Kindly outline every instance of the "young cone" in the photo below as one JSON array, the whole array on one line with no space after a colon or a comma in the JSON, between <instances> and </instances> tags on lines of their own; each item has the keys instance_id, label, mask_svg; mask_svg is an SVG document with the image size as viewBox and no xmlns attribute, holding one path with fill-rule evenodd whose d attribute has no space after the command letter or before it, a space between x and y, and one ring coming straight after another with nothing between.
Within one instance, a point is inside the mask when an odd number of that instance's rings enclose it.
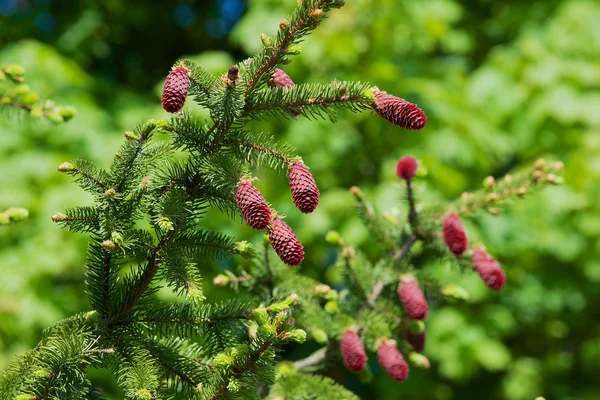
<instances>
[{"instance_id":1,"label":"young cone","mask_svg":"<svg viewBox=\"0 0 600 400\"><path fill-rule=\"evenodd\" d=\"M282 261L286 264L292 266L296 266L302 263L304 256L304 252L303 247L290 227L282 219L276 219L271 223L268 235L271 245Z\"/></svg>"},{"instance_id":2,"label":"young cone","mask_svg":"<svg viewBox=\"0 0 600 400\"><path fill-rule=\"evenodd\" d=\"M188 71L182 64L172 70L167 77L164 86L162 94L162 103L163 107L167 112L174 113L179 112L182 108L185 102L190 84Z\"/></svg>"},{"instance_id":3,"label":"young cone","mask_svg":"<svg viewBox=\"0 0 600 400\"><path fill-rule=\"evenodd\" d=\"M352 330L347 329L344 334L340 344L341 353L345 364L348 369L353 372L358 372L363 370L366 366L367 356L363 345L357 333Z\"/></svg>"},{"instance_id":4,"label":"young cone","mask_svg":"<svg viewBox=\"0 0 600 400\"><path fill-rule=\"evenodd\" d=\"M454 255L459 256L467 249L468 241L462 223L457 215L452 213L445 218L443 225L443 233L445 242L447 247Z\"/></svg>"},{"instance_id":5,"label":"young cone","mask_svg":"<svg viewBox=\"0 0 600 400\"><path fill-rule=\"evenodd\" d=\"M270 87L280 87L291 88L295 85L291 78L282 70L278 68L275 68L272 73L271 78L268 83ZM300 115L302 111L302 107L289 108L288 110L292 115L296 116Z\"/></svg>"},{"instance_id":6,"label":"young cone","mask_svg":"<svg viewBox=\"0 0 600 400\"><path fill-rule=\"evenodd\" d=\"M318 204L319 200L319 192L314 179L305 165L301 162L292 162L288 169L288 179L294 203L301 212L306 213L310 213L314 211Z\"/></svg>"},{"instance_id":7,"label":"young cone","mask_svg":"<svg viewBox=\"0 0 600 400\"><path fill-rule=\"evenodd\" d=\"M474 252L473 259L473 264L475 269L482 278L488 287L495 290L499 290L504 286L506 278L505 274L496 260L486 252L483 250L479 249Z\"/></svg>"},{"instance_id":8,"label":"young cone","mask_svg":"<svg viewBox=\"0 0 600 400\"><path fill-rule=\"evenodd\" d=\"M236 202L244 219L250 227L258 230L262 230L267 228L270 222L271 215L271 211L264 198L260 192L252 184L250 179L241 179L238 183L235 194Z\"/></svg>"},{"instance_id":9,"label":"young cone","mask_svg":"<svg viewBox=\"0 0 600 400\"><path fill-rule=\"evenodd\" d=\"M428 306L424 295L413 276L406 275L402 277L399 285L397 291L404 308L410 317L414 319L421 320L427 316L428 312Z\"/></svg>"},{"instance_id":10,"label":"young cone","mask_svg":"<svg viewBox=\"0 0 600 400\"><path fill-rule=\"evenodd\" d=\"M400 127L411 130L419 130L423 128L427 121L425 113L417 106L403 99L375 89L373 91L375 98L374 105L378 114L389 122Z\"/></svg>"},{"instance_id":11,"label":"young cone","mask_svg":"<svg viewBox=\"0 0 600 400\"><path fill-rule=\"evenodd\" d=\"M413 156L407 155L409 156L404 156L399 160L397 164L396 171L398 177L406 181L412 180L416 174L418 166L417 160Z\"/></svg>"},{"instance_id":12,"label":"young cone","mask_svg":"<svg viewBox=\"0 0 600 400\"><path fill-rule=\"evenodd\" d=\"M379 346L377 353L378 360L383 369L384 369L391 378L399 382L403 381L407 378L409 370L408 365L399 351L392 343L384 339Z\"/></svg>"}]
</instances>

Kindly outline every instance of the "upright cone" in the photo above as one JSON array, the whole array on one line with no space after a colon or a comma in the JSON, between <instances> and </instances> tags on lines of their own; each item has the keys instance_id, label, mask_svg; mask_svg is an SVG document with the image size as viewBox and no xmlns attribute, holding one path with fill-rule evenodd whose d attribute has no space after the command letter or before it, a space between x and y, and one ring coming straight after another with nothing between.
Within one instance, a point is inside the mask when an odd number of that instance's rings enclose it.
<instances>
[{"instance_id":1,"label":"upright cone","mask_svg":"<svg viewBox=\"0 0 600 400\"><path fill-rule=\"evenodd\" d=\"M182 108L185 102L189 88L190 82L187 68L181 65L172 70L167 77L163 88L162 97L162 106L167 112L174 113L179 112Z\"/></svg>"}]
</instances>

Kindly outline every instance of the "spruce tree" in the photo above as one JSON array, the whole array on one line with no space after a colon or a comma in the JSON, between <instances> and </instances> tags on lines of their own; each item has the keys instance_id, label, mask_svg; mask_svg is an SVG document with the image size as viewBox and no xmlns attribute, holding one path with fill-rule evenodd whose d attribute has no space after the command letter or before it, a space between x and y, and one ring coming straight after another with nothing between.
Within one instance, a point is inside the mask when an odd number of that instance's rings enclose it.
<instances>
[{"instance_id":1,"label":"spruce tree","mask_svg":"<svg viewBox=\"0 0 600 400\"><path fill-rule=\"evenodd\" d=\"M459 219L476 216L482 210L496 215L505 203L544 183L559 183L560 164L542 163L497 182L489 178L483 191L466 194L454 204L434 205L420 203L416 194L417 160L404 157L398 164L398 176L406 182L406 220L381 217L358 188L351 189L365 223L382 243L379 259L371 260L332 231L326 239L340 250L337 267L344 280L336 289L302 274L303 246L293 230L253 185L255 169L265 166L287 173L293 202L301 212L310 213L318 206L319 192L315 178L289 145L277 142L277 137L248 129L248 123L259 118L337 118L340 111L369 111L404 129L422 129L426 123L425 113L417 106L366 83L334 81L328 84L295 84L281 68L301 51L300 42L334 10L343 6L344 0L302 0L290 18L282 20L274 37L261 36L265 48L216 77L189 60L177 60L165 83L162 99L164 109L175 114L171 120L149 120L124 134L124 142L107 170L81 158L59 165L58 170L73 177L82 188L94 196L94 205L72 208L53 215L51 220L70 230L90 235L85 282L91 310L59 322L45 330L37 347L17 359L0 379L0 399L99 399L105 396L86 376L90 368L110 368L128 399L354 399L358 397L326 375L329 369L343 364L368 379L368 358L376 358L393 380L409 379L409 368L430 365L424 354L426 318L430 299L464 299L468 294L459 287L441 284L418 268L425 257L451 257L463 271L477 270L486 285L499 290L506 278L498 263L481 247L470 244ZM237 271L214 277L214 283L252 294L255 300L215 303L203 297L202 286L207 261L235 255L246 258ZM241 218L252 228L266 231L264 243L259 246L202 227L208 208L216 208L234 219ZM323 347L303 360L283 360L277 353L288 343L303 343L308 336ZM199 120L182 108L188 97L210 111L210 120ZM180 302L160 303L154 295L165 285L182 297Z\"/></svg>"}]
</instances>

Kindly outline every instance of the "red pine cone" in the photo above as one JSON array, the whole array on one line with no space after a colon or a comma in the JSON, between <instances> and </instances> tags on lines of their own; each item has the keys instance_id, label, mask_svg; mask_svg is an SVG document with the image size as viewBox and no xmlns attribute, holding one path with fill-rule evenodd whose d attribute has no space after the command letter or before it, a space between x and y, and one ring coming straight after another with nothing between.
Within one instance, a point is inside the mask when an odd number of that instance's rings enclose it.
<instances>
[{"instance_id":1,"label":"red pine cone","mask_svg":"<svg viewBox=\"0 0 600 400\"><path fill-rule=\"evenodd\" d=\"M375 100L375 108L378 114L389 122L406 129L415 130L423 129L427 121L425 113L417 106L403 99L378 90L374 90Z\"/></svg>"},{"instance_id":2,"label":"red pine cone","mask_svg":"<svg viewBox=\"0 0 600 400\"><path fill-rule=\"evenodd\" d=\"M406 181L412 180L416 174L418 166L417 160L413 156L407 155L409 156L404 156L398 161L396 169L397 176L402 179Z\"/></svg>"},{"instance_id":3,"label":"red pine cone","mask_svg":"<svg viewBox=\"0 0 600 400\"><path fill-rule=\"evenodd\" d=\"M304 252L303 247L292 230L287 223L280 219L276 219L270 224L269 234L269 238L271 245L282 261L287 265L294 266L301 264L304 257Z\"/></svg>"},{"instance_id":4,"label":"red pine cone","mask_svg":"<svg viewBox=\"0 0 600 400\"><path fill-rule=\"evenodd\" d=\"M302 213L310 213L314 211L319 202L319 191L314 179L306 166L301 162L292 162L288 169L288 178L293 200L295 204Z\"/></svg>"},{"instance_id":5,"label":"red pine cone","mask_svg":"<svg viewBox=\"0 0 600 400\"><path fill-rule=\"evenodd\" d=\"M407 378L409 370L408 365L401 354L396 347L392 345L387 341L383 340L377 351L377 355L379 363L391 378L399 382L403 381Z\"/></svg>"},{"instance_id":6,"label":"red pine cone","mask_svg":"<svg viewBox=\"0 0 600 400\"><path fill-rule=\"evenodd\" d=\"M272 73L270 81L269 80L269 85L273 87L288 87L286 88L292 87L295 85L289 76L282 70L278 68L275 68Z\"/></svg>"},{"instance_id":7,"label":"red pine cone","mask_svg":"<svg viewBox=\"0 0 600 400\"><path fill-rule=\"evenodd\" d=\"M340 344L341 352L345 365L350 371L355 372L361 371L365 368L367 359L368 359L363 345L357 333L349 329L345 331L345 332Z\"/></svg>"},{"instance_id":8,"label":"red pine cone","mask_svg":"<svg viewBox=\"0 0 600 400\"><path fill-rule=\"evenodd\" d=\"M423 351L425 347L426 335L425 331L418 333L414 333L409 330L407 330L406 335L406 339L416 352L420 352L419 353Z\"/></svg>"},{"instance_id":9,"label":"red pine cone","mask_svg":"<svg viewBox=\"0 0 600 400\"><path fill-rule=\"evenodd\" d=\"M264 198L257 188L254 187L249 179L241 179L238 183L235 195L237 204L243 217L249 226L255 229L260 230L266 229L270 223L271 211Z\"/></svg>"},{"instance_id":10,"label":"red pine cone","mask_svg":"<svg viewBox=\"0 0 600 400\"><path fill-rule=\"evenodd\" d=\"M473 259L474 267L489 288L496 290L500 290L504 286L506 278L505 274L496 260L486 252L483 250L479 249L474 252Z\"/></svg>"},{"instance_id":11,"label":"red pine cone","mask_svg":"<svg viewBox=\"0 0 600 400\"><path fill-rule=\"evenodd\" d=\"M295 85L291 78L282 70L278 68L275 68L272 73L270 81L268 82L269 86L274 87L283 87L290 88ZM302 107L295 107L287 109L292 115L297 116L302 113Z\"/></svg>"},{"instance_id":12,"label":"red pine cone","mask_svg":"<svg viewBox=\"0 0 600 400\"><path fill-rule=\"evenodd\" d=\"M410 317L414 319L421 320L427 316L428 312L428 306L424 295L413 276L403 276L397 290L400 299L404 308Z\"/></svg>"},{"instance_id":13,"label":"red pine cone","mask_svg":"<svg viewBox=\"0 0 600 400\"><path fill-rule=\"evenodd\" d=\"M185 102L190 84L188 70L182 66L178 66L171 71L167 77L164 86L162 94L162 107L168 112L172 113L179 112L183 106Z\"/></svg>"},{"instance_id":14,"label":"red pine cone","mask_svg":"<svg viewBox=\"0 0 600 400\"><path fill-rule=\"evenodd\" d=\"M467 249L468 241L462 223L457 215L451 212L446 218L443 224L443 229L444 239L447 247L454 255L459 256Z\"/></svg>"}]
</instances>

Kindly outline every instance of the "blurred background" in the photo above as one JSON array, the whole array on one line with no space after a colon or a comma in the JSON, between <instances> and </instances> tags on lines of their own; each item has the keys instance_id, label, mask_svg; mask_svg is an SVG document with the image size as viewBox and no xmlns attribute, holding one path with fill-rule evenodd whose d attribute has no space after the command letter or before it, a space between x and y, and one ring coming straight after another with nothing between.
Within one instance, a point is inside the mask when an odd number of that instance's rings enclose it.
<instances>
[{"instance_id":1,"label":"blurred background","mask_svg":"<svg viewBox=\"0 0 600 400\"><path fill-rule=\"evenodd\" d=\"M326 121L261 122L256 125L293 144L314 175L322 193L322 203L314 214L303 216L293 207L284 175L261 169L259 188L294 228L307 250L304 272L332 283L328 271L336 252L323 240L327 230L337 229L348 242L370 252L369 235L358 218L347 188L358 184L382 211L398 209L401 186L393 172L397 158L410 152L422 162L419 199L429 202L452 201L464 191L478 189L486 175L500 176L514 168L543 156L565 161L565 183L528 196L497 217L486 215L465 222L470 238L485 245L505 268L509 279L503 292L491 293L475 275L460 275L444 264L428 266L445 280L465 286L473 295L469 302L456 306L439 305L428 317L428 355L433 364L429 371L412 370L410 379L399 386L378 370L372 384L361 386L356 377L347 374L344 383L364 398L401 399L488 399L531 400L538 395L561 400L600 398L600 223L600 3L595 1L385 0L350 0L303 43L304 52L284 68L296 83L362 79L418 104L428 113L428 126L420 132L405 132L367 114L344 115L335 126ZM168 2L118 1L0 0L0 64L21 63L26 69L26 82L40 95L78 108L75 119L59 127L22 118L0 119L0 209L20 205L30 210L29 220L0 229L0 370L4 369L14 355L36 346L43 328L78 311L90 309L83 289L87 238L60 230L49 217L68 206L89 204L93 200L55 169L62 162L80 156L107 167L123 139L122 132L149 118L167 118L159 103L163 80L176 59L185 55L219 75L232 64L255 53L261 47L260 33L271 34L295 6L296 0L181 0ZM242 224L215 213L209 225L242 240L260 241L261 237ZM205 295L212 302L232 294L212 287L210 278L220 270L233 267L236 260L205 267ZM115 399L123 398L103 371L94 376Z\"/></svg>"}]
</instances>

